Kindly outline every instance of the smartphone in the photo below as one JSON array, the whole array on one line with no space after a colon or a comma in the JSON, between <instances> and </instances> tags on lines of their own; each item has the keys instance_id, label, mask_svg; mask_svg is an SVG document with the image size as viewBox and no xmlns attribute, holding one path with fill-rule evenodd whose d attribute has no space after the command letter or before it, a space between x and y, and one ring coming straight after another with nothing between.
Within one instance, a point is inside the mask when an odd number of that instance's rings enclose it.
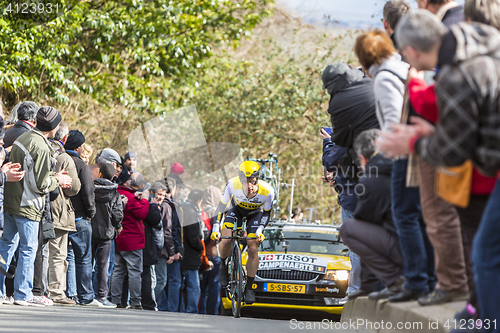
<instances>
[{"instance_id":1,"label":"smartphone","mask_svg":"<svg viewBox=\"0 0 500 333\"><path fill-rule=\"evenodd\" d=\"M147 183L144 188L143 191L143 192L147 192L145 191L149 192L151 185L151 183Z\"/></svg>"},{"instance_id":2,"label":"smartphone","mask_svg":"<svg viewBox=\"0 0 500 333\"><path fill-rule=\"evenodd\" d=\"M332 128L330 127L322 127L323 130L330 135L332 134Z\"/></svg>"}]
</instances>

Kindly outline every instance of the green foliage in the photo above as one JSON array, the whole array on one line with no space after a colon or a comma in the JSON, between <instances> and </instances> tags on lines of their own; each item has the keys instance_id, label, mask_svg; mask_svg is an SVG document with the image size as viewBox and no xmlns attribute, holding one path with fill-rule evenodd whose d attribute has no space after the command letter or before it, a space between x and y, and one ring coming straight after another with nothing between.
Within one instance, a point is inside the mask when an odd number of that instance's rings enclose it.
<instances>
[{"instance_id":1,"label":"green foliage","mask_svg":"<svg viewBox=\"0 0 500 333\"><path fill-rule=\"evenodd\" d=\"M21 20L8 20L4 15L0 20L0 84L2 97L12 103L25 96L53 97L60 102L69 102L69 93L80 92L90 95L101 104L119 103L127 107L142 111L161 108L164 88L169 86L173 78L180 78L186 70L202 67L204 61L212 55L212 49L221 43L234 46L268 13L268 0L251 1L247 0L157 0L153 1L139 0L107 1L105 0L80 1L73 9L43 25L30 25Z\"/></svg>"}]
</instances>

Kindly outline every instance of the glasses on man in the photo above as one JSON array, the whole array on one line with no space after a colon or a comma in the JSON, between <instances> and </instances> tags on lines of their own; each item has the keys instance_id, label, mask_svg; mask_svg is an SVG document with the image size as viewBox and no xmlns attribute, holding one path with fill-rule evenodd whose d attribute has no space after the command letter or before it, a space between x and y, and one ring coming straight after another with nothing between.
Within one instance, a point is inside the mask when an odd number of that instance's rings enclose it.
<instances>
[{"instance_id":1,"label":"glasses on man","mask_svg":"<svg viewBox=\"0 0 500 333\"><path fill-rule=\"evenodd\" d=\"M241 183L243 184L247 184L256 185L258 181L258 179L256 178L240 178Z\"/></svg>"}]
</instances>

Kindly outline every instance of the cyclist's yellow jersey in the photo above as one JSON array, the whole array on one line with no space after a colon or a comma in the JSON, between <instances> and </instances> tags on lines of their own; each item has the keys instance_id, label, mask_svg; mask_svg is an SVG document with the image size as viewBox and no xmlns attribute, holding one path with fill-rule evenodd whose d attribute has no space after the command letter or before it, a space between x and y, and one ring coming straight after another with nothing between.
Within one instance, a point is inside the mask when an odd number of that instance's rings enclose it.
<instances>
[{"instance_id":1,"label":"cyclist's yellow jersey","mask_svg":"<svg viewBox=\"0 0 500 333\"><path fill-rule=\"evenodd\" d=\"M262 209L265 211L271 211L275 194L272 186L262 180L258 180L258 192L254 197L248 198L243 191L243 186L238 176L234 178L230 179L225 188L221 201L222 205L226 205L231 201L233 207L235 207L245 215L251 212Z\"/></svg>"}]
</instances>

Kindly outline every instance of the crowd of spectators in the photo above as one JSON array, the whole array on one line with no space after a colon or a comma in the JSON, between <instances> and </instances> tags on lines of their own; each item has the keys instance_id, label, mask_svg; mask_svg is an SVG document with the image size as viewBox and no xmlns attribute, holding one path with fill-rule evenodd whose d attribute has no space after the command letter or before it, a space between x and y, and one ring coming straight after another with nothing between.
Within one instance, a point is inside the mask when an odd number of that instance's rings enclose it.
<instances>
[{"instance_id":1,"label":"crowd of spectators","mask_svg":"<svg viewBox=\"0 0 500 333\"><path fill-rule=\"evenodd\" d=\"M58 110L49 106L40 107L34 102L27 101L17 104L9 118L10 126L5 130L3 111L0 115L0 137L2 141L2 167L0 173L0 184L4 190L2 235L0 242L0 304L43 307L56 305L73 306L77 305L107 308L126 308L142 310L218 314L220 303L220 288L217 271L220 261L215 245L207 238L213 221L214 208L221 196L220 190L211 186L202 191L196 190L191 191L182 183L183 166L178 162L173 164L167 177L159 180L146 180L138 170L138 155L130 151L122 158L114 149L106 148L98 152L94 164L89 165L93 151L82 132L67 126ZM182 192L186 200L179 199Z\"/></svg>"},{"instance_id":2,"label":"crowd of spectators","mask_svg":"<svg viewBox=\"0 0 500 333\"><path fill-rule=\"evenodd\" d=\"M336 188L342 211L341 237L351 251L352 270L346 301L362 296L375 300L384 299L394 302L417 300L422 307L467 299L467 306L455 316L455 320L474 320L475 324L451 332L480 332L484 323L500 319L500 295L495 286L499 283L500 269L498 209L496 201L500 195L500 185L496 186L499 169L500 132L499 128L500 2L496 0L465 0L464 7L452 0L417 0L419 10L414 10L403 0L391 0L385 3L383 14L384 31L378 29L363 32L357 36L354 50L362 67L356 69L342 62L328 65L322 74L323 86L330 95L329 113L333 122L331 135L322 128L324 180ZM499 332L498 328L490 326L490 331ZM352 170L360 171L358 178ZM348 188L359 189L349 193Z\"/></svg>"}]
</instances>

